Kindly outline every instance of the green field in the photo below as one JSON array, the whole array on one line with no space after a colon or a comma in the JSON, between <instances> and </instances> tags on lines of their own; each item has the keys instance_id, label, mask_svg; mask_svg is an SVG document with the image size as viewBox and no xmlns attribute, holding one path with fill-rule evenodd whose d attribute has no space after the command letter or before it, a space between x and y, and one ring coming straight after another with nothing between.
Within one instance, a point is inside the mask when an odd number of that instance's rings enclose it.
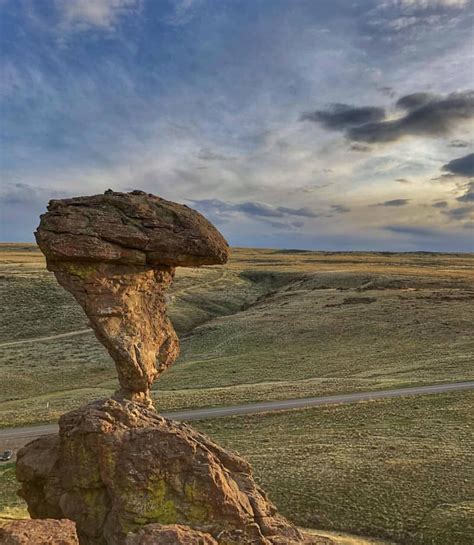
<instances>
[{"instance_id":1,"label":"green field","mask_svg":"<svg viewBox=\"0 0 474 545\"><path fill-rule=\"evenodd\" d=\"M474 257L470 255L332 253L234 249L230 264L224 268L178 269L176 280L169 294L170 315L182 340L181 357L154 385L158 408L163 410L376 389L417 384L465 380L473 377ZM87 323L81 309L45 269L43 259L35 246L0 247L0 303L2 308L0 333L0 426L47 421L86 401L109 395L117 386L113 362L92 334L21 344L12 342L87 329Z\"/></svg>"},{"instance_id":2,"label":"green field","mask_svg":"<svg viewBox=\"0 0 474 545\"><path fill-rule=\"evenodd\" d=\"M224 268L179 269L168 297L171 318L181 338L181 357L155 384L154 396L159 410L221 405L473 379L474 255L306 252L234 249L230 263ZM257 476L281 510L300 525L389 538L402 543L429 545L472 544L474 532L468 518L473 515L472 454L474 445L468 424L474 415L472 394L464 392L236 418L218 419L195 424L218 441L238 450L253 463ZM117 386L113 362L92 334L19 343L33 339L87 329L87 322L80 308L45 269L43 258L34 245L0 245L0 384L0 427L56 420L59 415L90 400L110 395ZM3 465L0 479L3 507L14 506L12 468Z\"/></svg>"}]
</instances>

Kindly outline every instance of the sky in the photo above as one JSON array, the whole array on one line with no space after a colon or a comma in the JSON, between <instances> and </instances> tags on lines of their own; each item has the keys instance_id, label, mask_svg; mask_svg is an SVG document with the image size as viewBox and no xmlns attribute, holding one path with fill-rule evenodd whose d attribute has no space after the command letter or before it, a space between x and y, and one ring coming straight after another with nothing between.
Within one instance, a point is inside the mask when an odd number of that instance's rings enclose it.
<instances>
[{"instance_id":1,"label":"sky","mask_svg":"<svg viewBox=\"0 0 474 545\"><path fill-rule=\"evenodd\" d=\"M50 199L115 191L139 189L194 207L216 224L232 246L335 250L438 251L474 251L474 65L473 2L465 0L0 0L0 241L32 241L39 217Z\"/></svg>"}]
</instances>

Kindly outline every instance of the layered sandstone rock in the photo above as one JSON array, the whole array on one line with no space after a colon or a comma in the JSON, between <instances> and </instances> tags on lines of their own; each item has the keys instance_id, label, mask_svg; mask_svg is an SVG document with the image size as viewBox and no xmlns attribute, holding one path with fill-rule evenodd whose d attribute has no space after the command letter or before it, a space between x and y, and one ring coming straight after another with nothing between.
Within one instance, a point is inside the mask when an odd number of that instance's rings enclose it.
<instances>
[{"instance_id":1,"label":"layered sandstone rock","mask_svg":"<svg viewBox=\"0 0 474 545\"><path fill-rule=\"evenodd\" d=\"M175 266L195 266L225 263L228 255L228 245L219 232L199 213L185 206L138 191L130 193L118 193L109 190L103 195L51 201L35 234L39 247L46 256L48 269L54 272L59 283L74 296L83 308L98 339L107 349L116 364L120 386L117 396L148 403L151 384L177 357L179 350L176 334L167 316L164 293L172 280Z\"/></svg>"},{"instance_id":2,"label":"layered sandstone rock","mask_svg":"<svg viewBox=\"0 0 474 545\"><path fill-rule=\"evenodd\" d=\"M18 452L17 477L22 484L21 495L26 499L33 517L63 517L75 520L82 545L123 544L129 532L135 532L145 525L152 523L184 525L211 535L221 545L287 545L305 542L297 529L277 513L275 508L255 483L248 463L236 455L220 447L187 425L166 419L140 404L112 399L93 403L61 417L59 435L39 439ZM37 463L46 459L49 463Z\"/></svg>"},{"instance_id":3,"label":"layered sandstone rock","mask_svg":"<svg viewBox=\"0 0 474 545\"><path fill-rule=\"evenodd\" d=\"M79 545L74 523L69 520L59 520L48 519L44 520L19 520L11 522L0 529L0 543L3 545Z\"/></svg>"}]
</instances>

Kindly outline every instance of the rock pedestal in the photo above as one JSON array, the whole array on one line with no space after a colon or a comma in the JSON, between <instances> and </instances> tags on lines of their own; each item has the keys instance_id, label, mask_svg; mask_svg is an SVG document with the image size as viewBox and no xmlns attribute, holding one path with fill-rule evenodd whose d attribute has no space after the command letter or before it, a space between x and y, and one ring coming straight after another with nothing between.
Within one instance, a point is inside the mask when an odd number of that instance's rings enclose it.
<instances>
[{"instance_id":1,"label":"rock pedestal","mask_svg":"<svg viewBox=\"0 0 474 545\"><path fill-rule=\"evenodd\" d=\"M236 455L220 447L187 425L166 419L137 403L111 399L93 403L61 417L59 436L50 436L31 443L18 453L17 478L22 484L21 494L27 501L32 517L67 518L75 521L81 545L124 545L128 535L151 523L183 525L207 534L220 545L288 545L305 542L296 528L277 513L275 508L254 481L249 464Z\"/></svg>"}]
</instances>

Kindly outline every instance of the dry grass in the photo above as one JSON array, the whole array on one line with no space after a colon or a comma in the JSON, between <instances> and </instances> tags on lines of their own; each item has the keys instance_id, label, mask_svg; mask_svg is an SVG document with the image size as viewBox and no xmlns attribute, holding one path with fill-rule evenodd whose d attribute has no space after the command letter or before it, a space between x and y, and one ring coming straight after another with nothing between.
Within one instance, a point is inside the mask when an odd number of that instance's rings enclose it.
<instances>
[{"instance_id":1,"label":"dry grass","mask_svg":"<svg viewBox=\"0 0 474 545\"><path fill-rule=\"evenodd\" d=\"M158 404L164 410L385 388L406 385L473 378L472 356L474 346L471 331L474 314L473 255L327 253L236 249L227 268L179 269L174 287L169 294L171 316L182 338L182 357L156 384ZM1 246L0 251L0 303L3 309L0 343L0 380L3 386L0 396L0 425L47 421L78 404L111 392L116 386L115 370L109 356L92 334L35 343L1 347L1 343L83 329L87 325L81 309L44 268L44 260L35 246Z\"/></svg>"},{"instance_id":2,"label":"dry grass","mask_svg":"<svg viewBox=\"0 0 474 545\"><path fill-rule=\"evenodd\" d=\"M405 398L263 415L216 419L193 424L218 442L236 450L252 463L259 482L284 514L302 526L344 531L353 534L383 537L405 544L448 545L472 545L474 536L474 481L474 439L470 424L474 416L474 392L452 393L416 398Z\"/></svg>"}]
</instances>

